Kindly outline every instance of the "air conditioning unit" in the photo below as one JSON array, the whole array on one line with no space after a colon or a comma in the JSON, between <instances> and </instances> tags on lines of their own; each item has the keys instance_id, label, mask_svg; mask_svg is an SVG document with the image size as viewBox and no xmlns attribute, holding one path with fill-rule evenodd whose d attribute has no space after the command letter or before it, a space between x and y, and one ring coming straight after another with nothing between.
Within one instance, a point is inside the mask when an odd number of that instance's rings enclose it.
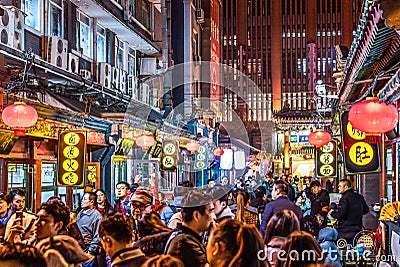
<instances>
[{"instance_id":1,"label":"air conditioning unit","mask_svg":"<svg viewBox=\"0 0 400 267\"><path fill-rule=\"evenodd\" d=\"M67 70L72 73L79 75L80 74L79 69L79 58L78 56L71 53L68 53L68 66Z\"/></svg>"},{"instance_id":2,"label":"air conditioning unit","mask_svg":"<svg viewBox=\"0 0 400 267\"><path fill-rule=\"evenodd\" d=\"M13 11L2 6L0 6L0 9L4 10L1 13L4 15L0 16L0 31L1 33L0 38L0 42L5 45L12 47L14 46L14 26L15 20Z\"/></svg>"},{"instance_id":3,"label":"air conditioning unit","mask_svg":"<svg viewBox=\"0 0 400 267\"><path fill-rule=\"evenodd\" d=\"M204 14L204 10L201 8L200 8L196 10L196 18L198 23L204 23L205 21Z\"/></svg>"},{"instance_id":4,"label":"air conditioning unit","mask_svg":"<svg viewBox=\"0 0 400 267\"><path fill-rule=\"evenodd\" d=\"M54 36L49 36L48 38L47 57L47 61L56 66L63 69L67 69L68 63L67 59L68 41L58 37Z\"/></svg>"},{"instance_id":5,"label":"air conditioning unit","mask_svg":"<svg viewBox=\"0 0 400 267\"><path fill-rule=\"evenodd\" d=\"M120 70L119 87L120 90L125 93L126 92L127 76L127 72L123 70Z\"/></svg>"},{"instance_id":6,"label":"air conditioning unit","mask_svg":"<svg viewBox=\"0 0 400 267\"><path fill-rule=\"evenodd\" d=\"M98 83L102 85L104 87L110 89L111 87L111 65L107 63L103 62L101 62L100 64L99 62L98 75Z\"/></svg>"},{"instance_id":7,"label":"air conditioning unit","mask_svg":"<svg viewBox=\"0 0 400 267\"><path fill-rule=\"evenodd\" d=\"M88 80L92 80L92 75L90 71L89 70L81 69L79 73L81 74L79 75L83 78L81 79Z\"/></svg>"},{"instance_id":8,"label":"air conditioning unit","mask_svg":"<svg viewBox=\"0 0 400 267\"><path fill-rule=\"evenodd\" d=\"M137 81L136 77L133 75L128 75L127 78L126 90L126 94L131 96L135 99L137 99L137 88L136 90Z\"/></svg>"},{"instance_id":9,"label":"air conditioning unit","mask_svg":"<svg viewBox=\"0 0 400 267\"><path fill-rule=\"evenodd\" d=\"M111 78L112 88L118 88L119 90L120 76L120 72L121 70L117 68L113 67L112 66L112 71L111 76L112 76Z\"/></svg>"},{"instance_id":10,"label":"air conditioning unit","mask_svg":"<svg viewBox=\"0 0 400 267\"><path fill-rule=\"evenodd\" d=\"M156 73L156 58L141 58L140 71L140 75L149 75L147 76L155 75Z\"/></svg>"},{"instance_id":11,"label":"air conditioning unit","mask_svg":"<svg viewBox=\"0 0 400 267\"><path fill-rule=\"evenodd\" d=\"M24 44L24 36L25 28L24 19L24 15L22 11L16 8L11 8L14 13L14 36L13 47L18 50L22 51L25 49Z\"/></svg>"}]
</instances>

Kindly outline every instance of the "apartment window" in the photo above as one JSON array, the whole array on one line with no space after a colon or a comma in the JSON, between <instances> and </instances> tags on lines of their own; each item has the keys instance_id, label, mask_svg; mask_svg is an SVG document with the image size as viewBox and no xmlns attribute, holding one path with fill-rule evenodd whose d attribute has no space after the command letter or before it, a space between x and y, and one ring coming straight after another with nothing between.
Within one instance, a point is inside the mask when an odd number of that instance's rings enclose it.
<instances>
[{"instance_id":1,"label":"apartment window","mask_svg":"<svg viewBox=\"0 0 400 267\"><path fill-rule=\"evenodd\" d=\"M77 42L78 50L81 51L82 55L83 55L90 58L91 56L91 45L90 22L90 18L78 11L77 14Z\"/></svg>"},{"instance_id":2,"label":"apartment window","mask_svg":"<svg viewBox=\"0 0 400 267\"><path fill-rule=\"evenodd\" d=\"M97 34L96 38L97 42L97 62L106 62L106 32L105 28L104 28L99 25L98 24L96 28Z\"/></svg>"},{"instance_id":3,"label":"apartment window","mask_svg":"<svg viewBox=\"0 0 400 267\"><path fill-rule=\"evenodd\" d=\"M40 0L25 0L23 7L23 11L24 11L26 15L25 20L25 24L30 27L38 31L41 31L41 16L42 14L41 9L41 5L42 1Z\"/></svg>"},{"instance_id":4,"label":"apartment window","mask_svg":"<svg viewBox=\"0 0 400 267\"><path fill-rule=\"evenodd\" d=\"M120 69L124 69L124 60L125 50L125 46L124 42L117 38L116 39L116 67Z\"/></svg>"},{"instance_id":5,"label":"apartment window","mask_svg":"<svg viewBox=\"0 0 400 267\"><path fill-rule=\"evenodd\" d=\"M129 47L128 58L128 75L136 75L136 51L134 49L130 48Z\"/></svg>"},{"instance_id":6,"label":"apartment window","mask_svg":"<svg viewBox=\"0 0 400 267\"><path fill-rule=\"evenodd\" d=\"M51 36L57 36L61 38L63 37L62 30L63 26L62 25L63 19L63 15L62 0L51 0L53 1L49 1L48 22L48 35Z\"/></svg>"},{"instance_id":7,"label":"apartment window","mask_svg":"<svg viewBox=\"0 0 400 267\"><path fill-rule=\"evenodd\" d=\"M142 24L148 29L150 29L150 6L149 2L145 1L143 1L142 6Z\"/></svg>"}]
</instances>

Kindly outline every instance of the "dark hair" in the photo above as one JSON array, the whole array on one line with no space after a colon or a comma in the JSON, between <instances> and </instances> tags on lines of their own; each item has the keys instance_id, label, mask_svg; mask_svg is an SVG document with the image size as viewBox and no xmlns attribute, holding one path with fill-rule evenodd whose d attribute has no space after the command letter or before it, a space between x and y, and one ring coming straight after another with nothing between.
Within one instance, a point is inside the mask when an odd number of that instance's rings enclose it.
<instances>
[{"instance_id":1,"label":"dark hair","mask_svg":"<svg viewBox=\"0 0 400 267\"><path fill-rule=\"evenodd\" d=\"M256 198L261 198L266 194L266 190L264 186L261 186L257 187L254 191L254 195L255 193Z\"/></svg>"},{"instance_id":2,"label":"dark hair","mask_svg":"<svg viewBox=\"0 0 400 267\"><path fill-rule=\"evenodd\" d=\"M116 187L121 184L122 184L127 188L125 189L130 189L130 185L126 182L125 181L121 181L117 183L115 187Z\"/></svg>"},{"instance_id":3,"label":"dark hair","mask_svg":"<svg viewBox=\"0 0 400 267\"><path fill-rule=\"evenodd\" d=\"M191 181L187 180L181 182L179 182L178 185L184 187L194 187L193 183Z\"/></svg>"},{"instance_id":4,"label":"dark hair","mask_svg":"<svg viewBox=\"0 0 400 267\"><path fill-rule=\"evenodd\" d=\"M182 200L182 207L181 211L182 215L182 221L184 222L188 222L192 221L193 217L193 213L196 211L199 211L201 215L204 215L208 204L211 202L211 198L206 194L200 190L198 189L194 189L186 193Z\"/></svg>"},{"instance_id":5,"label":"dark hair","mask_svg":"<svg viewBox=\"0 0 400 267\"><path fill-rule=\"evenodd\" d=\"M317 221L315 216L307 215L301 219L300 226L302 231L305 231L309 233L314 236L316 236L318 235L319 225Z\"/></svg>"},{"instance_id":6,"label":"dark hair","mask_svg":"<svg viewBox=\"0 0 400 267\"><path fill-rule=\"evenodd\" d=\"M235 192L237 192L237 196L236 200L237 206L236 219L242 222L244 222L245 221L244 214L245 209L247 204L250 199L250 195L247 190L241 189L239 189Z\"/></svg>"},{"instance_id":7,"label":"dark hair","mask_svg":"<svg viewBox=\"0 0 400 267\"><path fill-rule=\"evenodd\" d=\"M102 238L106 235L109 235L119 242L127 244L132 242L133 234L133 225L132 221L129 217L125 217L120 213L116 214L108 217L102 220L99 226L98 233L99 237Z\"/></svg>"},{"instance_id":8,"label":"dark hair","mask_svg":"<svg viewBox=\"0 0 400 267\"><path fill-rule=\"evenodd\" d=\"M310 183L310 188L314 187L315 186L319 187L320 186L321 186L320 182L317 180L315 180Z\"/></svg>"},{"instance_id":9,"label":"dark hair","mask_svg":"<svg viewBox=\"0 0 400 267\"><path fill-rule=\"evenodd\" d=\"M211 183L209 182L214 182L216 181L212 178L211 178L207 180L207 184Z\"/></svg>"},{"instance_id":10,"label":"dark hair","mask_svg":"<svg viewBox=\"0 0 400 267\"><path fill-rule=\"evenodd\" d=\"M218 242L224 244L220 246L222 249L221 260L225 260L221 266L253 267L254 266L264 266L262 262L258 259L257 254L259 251L264 249L261 237L255 226L250 224L244 224L239 221L230 219L222 222L213 230L210 241L212 245Z\"/></svg>"},{"instance_id":11,"label":"dark hair","mask_svg":"<svg viewBox=\"0 0 400 267\"><path fill-rule=\"evenodd\" d=\"M31 245L22 244L16 243L11 244L7 243L0 248L0 263L3 261L8 261L15 260L27 267L46 267L47 265L42 255L36 247Z\"/></svg>"},{"instance_id":12,"label":"dark hair","mask_svg":"<svg viewBox=\"0 0 400 267\"><path fill-rule=\"evenodd\" d=\"M288 194L289 190L288 183L283 180L276 180L274 184L281 192L282 193L286 195Z\"/></svg>"},{"instance_id":13,"label":"dark hair","mask_svg":"<svg viewBox=\"0 0 400 267\"><path fill-rule=\"evenodd\" d=\"M171 256L169 255L165 255L161 254L153 257L149 259L144 263L143 267L184 267L184 266L183 262L179 259Z\"/></svg>"},{"instance_id":14,"label":"dark hair","mask_svg":"<svg viewBox=\"0 0 400 267\"><path fill-rule=\"evenodd\" d=\"M277 267L289 266L292 267L303 267L313 263L324 263L325 259L320 246L314 237L310 234L306 232L300 231L295 231L288 236L284 244L282 245L281 250L286 252L284 255L285 259L277 261L275 265ZM295 257L293 257L293 251L297 252L298 259ZM314 253L310 253L311 250ZM309 253L303 253L307 251Z\"/></svg>"},{"instance_id":15,"label":"dark hair","mask_svg":"<svg viewBox=\"0 0 400 267\"><path fill-rule=\"evenodd\" d=\"M351 186L351 181L347 179L342 179L338 182L340 182L344 183L344 185L350 188L351 188L352 184Z\"/></svg>"},{"instance_id":16,"label":"dark hair","mask_svg":"<svg viewBox=\"0 0 400 267\"><path fill-rule=\"evenodd\" d=\"M7 202L11 203L16 195L21 195L19 196L25 197L25 192L23 190L16 188L18 189L14 189L9 193L8 198L9 196L9 201Z\"/></svg>"},{"instance_id":17,"label":"dark hair","mask_svg":"<svg viewBox=\"0 0 400 267\"><path fill-rule=\"evenodd\" d=\"M94 201L94 205L97 206L97 195L93 192L86 192L83 194L89 194L89 200L93 200Z\"/></svg>"},{"instance_id":18,"label":"dark hair","mask_svg":"<svg viewBox=\"0 0 400 267\"><path fill-rule=\"evenodd\" d=\"M55 199L53 199L42 203L39 209L40 210L42 209L46 211L46 213L51 215L54 219L54 223L61 222L63 223L62 228L58 231L60 232L64 230L66 228L70 221L70 210L62 201Z\"/></svg>"},{"instance_id":19,"label":"dark hair","mask_svg":"<svg viewBox=\"0 0 400 267\"><path fill-rule=\"evenodd\" d=\"M275 213L269 221L266 228L264 242L267 245L271 239L275 236L286 237L291 233L295 231L300 231L300 223L297 217L293 211L284 209Z\"/></svg>"},{"instance_id":20,"label":"dark hair","mask_svg":"<svg viewBox=\"0 0 400 267\"><path fill-rule=\"evenodd\" d=\"M146 214L138 221L139 235L140 237L144 237L150 235L159 233L164 232L169 232L171 229L166 226L161 220L158 214L154 212L150 212L152 213Z\"/></svg>"},{"instance_id":21,"label":"dark hair","mask_svg":"<svg viewBox=\"0 0 400 267\"><path fill-rule=\"evenodd\" d=\"M10 201L9 203L9 197L7 192L0 192L0 199L6 201L9 205Z\"/></svg>"}]
</instances>

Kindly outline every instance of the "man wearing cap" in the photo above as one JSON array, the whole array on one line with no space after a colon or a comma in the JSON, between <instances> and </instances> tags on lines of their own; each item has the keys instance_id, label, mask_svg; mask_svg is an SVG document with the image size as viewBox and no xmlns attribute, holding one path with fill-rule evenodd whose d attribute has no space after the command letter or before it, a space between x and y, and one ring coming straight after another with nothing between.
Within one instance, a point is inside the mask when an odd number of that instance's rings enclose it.
<instances>
[{"instance_id":1,"label":"man wearing cap","mask_svg":"<svg viewBox=\"0 0 400 267\"><path fill-rule=\"evenodd\" d=\"M166 224L169 228L174 229L178 226L177 225L182 223L182 217L180 212L181 208L181 203L184 196L188 191L189 189L187 188L193 188L193 184L189 181L184 181L177 184L179 185L175 187L174 192L174 200L172 204L164 208L160 216L162 221Z\"/></svg>"},{"instance_id":2,"label":"man wearing cap","mask_svg":"<svg viewBox=\"0 0 400 267\"><path fill-rule=\"evenodd\" d=\"M147 214L152 212L152 205L153 197L150 189L149 189L145 187L138 187L135 192L131 195L130 200L130 208L132 213L132 217L134 221L134 237L136 241L138 238L138 221L142 216L143 214Z\"/></svg>"},{"instance_id":3,"label":"man wearing cap","mask_svg":"<svg viewBox=\"0 0 400 267\"><path fill-rule=\"evenodd\" d=\"M216 185L216 186L210 189L209 190L212 197L212 199L214 207L214 213L216 217L216 222L219 223L225 220L229 219L233 219L235 218L235 214L233 214L229 206L228 205L228 193L230 192L230 188L226 186Z\"/></svg>"},{"instance_id":4,"label":"man wearing cap","mask_svg":"<svg viewBox=\"0 0 400 267\"><path fill-rule=\"evenodd\" d=\"M180 259L186 267L204 267L207 262L206 251L204 244L203 245L201 234L208 230L212 222L213 210L213 205L209 196L200 190L196 189L193 189L186 194L182 201L182 224L178 231L172 233L165 247L165 254L167 254Z\"/></svg>"}]
</instances>

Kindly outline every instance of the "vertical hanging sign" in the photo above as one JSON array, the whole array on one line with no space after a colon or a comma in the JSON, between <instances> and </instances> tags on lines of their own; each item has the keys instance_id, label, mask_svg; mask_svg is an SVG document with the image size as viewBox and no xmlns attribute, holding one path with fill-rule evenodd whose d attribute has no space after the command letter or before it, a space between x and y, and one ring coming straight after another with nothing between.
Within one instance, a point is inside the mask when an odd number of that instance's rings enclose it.
<instances>
[{"instance_id":1,"label":"vertical hanging sign","mask_svg":"<svg viewBox=\"0 0 400 267\"><path fill-rule=\"evenodd\" d=\"M194 169L194 170L199 171L206 169L208 164L208 150L207 146L202 144L196 152L195 154Z\"/></svg>"},{"instance_id":2,"label":"vertical hanging sign","mask_svg":"<svg viewBox=\"0 0 400 267\"><path fill-rule=\"evenodd\" d=\"M161 169L164 171L175 171L177 167L178 161L178 153L179 149L178 142L174 140L164 140L163 143L162 151L161 164Z\"/></svg>"},{"instance_id":3,"label":"vertical hanging sign","mask_svg":"<svg viewBox=\"0 0 400 267\"><path fill-rule=\"evenodd\" d=\"M336 140L332 140L327 144L321 147L317 147L315 152L316 154L315 158L316 164L316 171L317 171L316 175L318 178L337 177L337 142Z\"/></svg>"},{"instance_id":4,"label":"vertical hanging sign","mask_svg":"<svg viewBox=\"0 0 400 267\"><path fill-rule=\"evenodd\" d=\"M341 119L341 128L343 149L344 155L345 171L345 175L359 174L368 173L377 173L381 171L380 160L379 148L379 144L370 144L365 140L367 135L363 132L353 128L348 119L348 112L343 112Z\"/></svg>"},{"instance_id":5,"label":"vertical hanging sign","mask_svg":"<svg viewBox=\"0 0 400 267\"><path fill-rule=\"evenodd\" d=\"M58 146L58 157L57 162L58 170L57 181L57 185L62 186L83 186L84 180L85 165L86 151L86 133L78 131L67 131L69 132L64 132L59 135Z\"/></svg>"}]
</instances>

